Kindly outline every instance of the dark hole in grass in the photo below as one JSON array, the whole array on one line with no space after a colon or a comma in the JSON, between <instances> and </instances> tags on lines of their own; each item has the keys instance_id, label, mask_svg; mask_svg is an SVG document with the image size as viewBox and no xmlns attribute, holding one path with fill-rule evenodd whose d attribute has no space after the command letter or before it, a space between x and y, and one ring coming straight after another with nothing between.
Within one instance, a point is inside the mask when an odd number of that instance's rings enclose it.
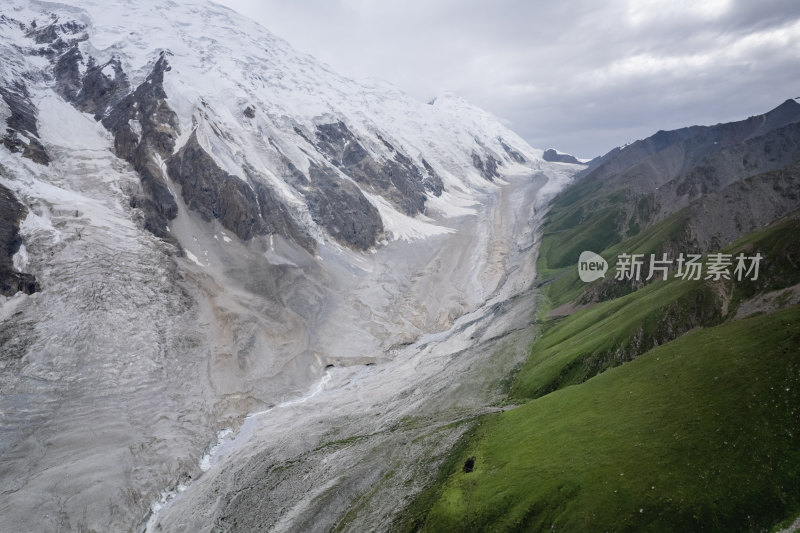
<instances>
[{"instance_id":1,"label":"dark hole in grass","mask_svg":"<svg viewBox=\"0 0 800 533\"><path fill-rule=\"evenodd\" d=\"M463 472L465 473L469 473L473 472L474 468L475 461L475 457L474 456L467 459L463 467Z\"/></svg>"}]
</instances>

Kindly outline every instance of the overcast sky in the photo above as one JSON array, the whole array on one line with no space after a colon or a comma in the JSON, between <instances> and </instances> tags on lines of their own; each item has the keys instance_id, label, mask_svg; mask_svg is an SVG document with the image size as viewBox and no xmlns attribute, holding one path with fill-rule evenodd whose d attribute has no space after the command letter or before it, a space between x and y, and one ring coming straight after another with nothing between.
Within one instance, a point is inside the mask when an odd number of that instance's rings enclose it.
<instances>
[{"instance_id":1,"label":"overcast sky","mask_svg":"<svg viewBox=\"0 0 800 533\"><path fill-rule=\"evenodd\" d=\"M554 147L586 158L601 154L614 147L653 134L656 130L729 121L765 112L789 98L800 96L800 0L577 0L573 1L505 0L216 0L254 19L298 49L310 53L344 75L357 79L379 76L425 102L443 91L452 91L496 115L536 148Z\"/></svg>"}]
</instances>

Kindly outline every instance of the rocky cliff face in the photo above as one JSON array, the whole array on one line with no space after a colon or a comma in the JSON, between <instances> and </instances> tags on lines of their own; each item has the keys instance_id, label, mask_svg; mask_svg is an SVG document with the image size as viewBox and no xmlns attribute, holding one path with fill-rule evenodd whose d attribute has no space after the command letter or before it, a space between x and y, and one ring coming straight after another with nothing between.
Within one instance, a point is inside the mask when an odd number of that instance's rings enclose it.
<instances>
[{"instance_id":1,"label":"rocky cliff face","mask_svg":"<svg viewBox=\"0 0 800 533\"><path fill-rule=\"evenodd\" d=\"M14 264L13 258L19 251L22 244L19 234L19 225L27 213L23 205L19 203L9 189L0 184L0 296L12 296L21 291L26 294L32 294L41 288L33 275L19 272Z\"/></svg>"},{"instance_id":2,"label":"rocky cliff face","mask_svg":"<svg viewBox=\"0 0 800 533\"><path fill-rule=\"evenodd\" d=\"M112 58L103 64L98 64L92 55L85 59L78 45L89 37L84 31L61 34L63 25L54 23L38 42L49 46L53 59L53 74L56 80L56 90L79 110L90 113L113 134L116 154L131 163L140 176L144 195L132 198L132 202L145 211L145 228L162 238L170 238L166 230L167 222L175 218L178 208L155 158L165 158L172 154L175 143L177 119L167 103L163 87L163 74L170 67L162 53L145 80L132 91L127 77L118 58ZM73 30L86 30L78 22L66 26ZM66 40L70 45L64 53L57 55Z\"/></svg>"},{"instance_id":3,"label":"rocky cliff face","mask_svg":"<svg viewBox=\"0 0 800 533\"><path fill-rule=\"evenodd\" d=\"M46 165L50 162L50 158L38 138L38 133L36 125L36 109L30 100L26 84L21 80L17 80L12 85L0 88L0 94L10 113L5 120L7 127L1 143L10 151L21 153L23 157L28 158L38 163Z\"/></svg>"},{"instance_id":4,"label":"rocky cliff face","mask_svg":"<svg viewBox=\"0 0 800 533\"><path fill-rule=\"evenodd\" d=\"M688 214L685 232L685 246L703 253L722 248L740 237L758 229L790 213L800 207L800 163L794 163L781 169L760 174L736 182L728 187L701 197L692 202L688 208Z\"/></svg>"}]
</instances>

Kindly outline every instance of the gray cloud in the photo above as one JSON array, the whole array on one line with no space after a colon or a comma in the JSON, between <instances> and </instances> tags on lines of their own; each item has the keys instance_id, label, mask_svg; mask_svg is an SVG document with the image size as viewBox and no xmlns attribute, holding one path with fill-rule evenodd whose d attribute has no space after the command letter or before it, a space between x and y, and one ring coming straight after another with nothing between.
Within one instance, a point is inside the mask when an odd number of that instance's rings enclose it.
<instances>
[{"instance_id":1,"label":"gray cloud","mask_svg":"<svg viewBox=\"0 0 800 533\"><path fill-rule=\"evenodd\" d=\"M447 90L459 94L501 118L535 147L556 147L588 158L661 129L728 121L764 112L791 97L800 96L800 4L794 0L666 0L592 1L468 0L307 0L299 3L274 0L217 0L255 19L302 51L310 53L345 75L357 78L374 77L384 78L423 101Z\"/></svg>"}]
</instances>

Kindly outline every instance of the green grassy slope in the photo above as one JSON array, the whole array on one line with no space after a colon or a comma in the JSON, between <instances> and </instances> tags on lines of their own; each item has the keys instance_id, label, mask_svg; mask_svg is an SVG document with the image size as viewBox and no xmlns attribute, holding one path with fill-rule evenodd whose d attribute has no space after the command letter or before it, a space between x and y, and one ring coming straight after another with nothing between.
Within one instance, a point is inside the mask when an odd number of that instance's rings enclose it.
<instances>
[{"instance_id":1,"label":"green grassy slope","mask_svg":"<svg viewBox=\"0 0 800 533\"><path fill-rule=\"evenodd\" d=\"M553 280L543 286L543 291L548 300L548 308L554 308L578 298L587 289L586 285L579 279L575 265L581 252L585 250L595 251L605 258L609 265L609 270L606 276L607 280L614 277L616 258L620 253L637 254L660 254L664 249L664 244L678 241L687 224L687 210L681 210L636 235L607 246L601 241L587 242L576 248L571 246L567 252L572 261L567 267L555 268L551 255L546 252L552 248L559 248L564 236L557 232L546 232L542 239L541 250L537 266L540 277ZM602 292L606 293L604 299L621 295L619 287L611 287L609 283L605 283L606 287Z\"/></svg>"},{"instance_id":2,"label":"green grassy slope","mask_svg":"<svg viewBox=\"0 0 800 533\"><path fill-rule=\"evenodd\" d=\"M608 371L578 386L567 387L500 415L487 417L472 438L457 451L459 457L450 463L445 482L425 494L428 512L422 522L424 531L602 531L759 531L800 509L800 309L798 305L787 310L693 332L650 351L630 363ZM461 467L470 456L475 458L475 471L466 474Z\"/></svg>"},{"instance_id":3,"label":"green grassy slope","mask_svg":"<svg viewBox=\"0 0 800 533\"><path fill-rule=\"evenodd\" d=\"M694 327L715 325L733 316L741 302L757 294L790 286L800 282L800 247L797 243L800 226L800 210L743 238L727 247L724 252L735 255L742 252L749 256L757 252L764 257L757 280L727 281L684 281L673 277L665 281L658 281L626 295L599 303L563 318L543 321L544 334L533 347L531 354L516 378L511 394L518 399L535 398L564 386L579 383L603 371L632 359L650 348L670 341ZM608 260L620 253L652 253L656 242L680 230L680 212L644 232L613 247L605 254ZM574 265L568 274L546 288L547 297L560 302L576 297L587 285L579 281ZM573 277L580 286L576 289L564 289L560 282ZM613 265L606 277L613 278ZM595 285L610 283L598 280Z\"/></svg>"},{"instance_id":4,"label":"green grassy slope","mask_svg":"<svg viewBox=\"0 0 800 533\"><path fill-rule=\"evenodd\" d=\"M800 306L731 322L739 305L753 296L800 283L800 212L796 212L726 247L727 254L760 252L765 258L757 281L658 281L631 293L541 324L540 336L513 382L510 401L523 405L504 414L489 416L455 449L436 481L406 510L399 530L456 531L556 530L567 531L761 531L800 511ZM640 252L680 226L674 218L627 241ZM475 471L466 473L461 469L468 458L475 457Z\"/></svg>"},{"instance_id":5,"label":"green grassy slope","mask_svg":"<svg viewBox=\"0 0 800 533\"><path fill-rule=\"evenodd\" d=\"M548 324L546 332L533 347L531 354L524 364L512 388L512 395L518 399L535 398L564 386L579 383L607 369L630 360L655 345L665 343L696 326L718 324L722 319L720 298L713 287L700 281L686 281L671 279L665 282L656 283L626 296L598 304Z\"/></svg>"}]
</instances>

